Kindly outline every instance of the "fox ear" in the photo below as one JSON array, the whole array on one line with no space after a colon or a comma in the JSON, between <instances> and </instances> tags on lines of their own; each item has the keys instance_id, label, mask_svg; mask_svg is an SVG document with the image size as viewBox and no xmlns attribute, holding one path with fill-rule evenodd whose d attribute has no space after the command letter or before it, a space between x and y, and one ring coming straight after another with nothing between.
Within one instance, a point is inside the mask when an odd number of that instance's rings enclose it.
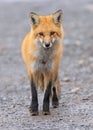
<instances>
[{"instance_id":1,"label":"fox ear","mask_svg":"<svg viewBox=\"0 0 93 130\"><path fill-rule=\"evenodd\" d=\"M55 25L56 24L63 22L62 21L62 10L60 10L56 11L53 15Z\"/></svg>"},{"instance_id":2,"label":"fox ear","mask_svg":"<svg viewBox=\"0 0 93 130\"><path fill-rule=\"evenodd\" d=\"M39 23L39 15L35 14L37 13L31 12L30 11L30 16L32 25L33 25L37 26Z\"/></svg>"}]
</instances>

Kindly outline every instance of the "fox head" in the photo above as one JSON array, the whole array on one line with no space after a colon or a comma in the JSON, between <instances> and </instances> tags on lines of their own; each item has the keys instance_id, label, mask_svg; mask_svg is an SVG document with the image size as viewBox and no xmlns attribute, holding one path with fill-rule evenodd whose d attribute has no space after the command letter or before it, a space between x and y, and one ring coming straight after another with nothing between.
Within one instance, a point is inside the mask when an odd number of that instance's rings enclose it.
<instances>
[{"instance_id":1,"label":"fox head","mask_svg":"<svg viewBox=\"0 0 93 130\"><path fill-rule=\"evenodd\" d=\"M38 14L31 12L30 14L31 24L32 26L31 31L35 40L35 43L38 44L38 45L44 47L42 48L48 49L54 46L55 44L59 43L63 36L62 23L62 12L63 11L59 10L58 11L51 15L45 16L39 16Z\"/></svg>"}]
</instances>

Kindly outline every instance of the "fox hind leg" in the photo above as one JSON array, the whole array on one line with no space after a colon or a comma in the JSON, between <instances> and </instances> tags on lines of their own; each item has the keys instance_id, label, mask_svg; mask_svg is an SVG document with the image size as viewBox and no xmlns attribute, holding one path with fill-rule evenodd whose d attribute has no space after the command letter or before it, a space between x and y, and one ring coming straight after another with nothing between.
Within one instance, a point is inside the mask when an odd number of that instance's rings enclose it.
<instances>
[{"instance_id":1,"label":"fox hind leg","mask_svg":"<svg viewBox=\"0 0 93 130\"><path fill-rule=\"evenodd\" d=\"M60 87L59 89L60 85L59 87L59 82L57 81L52 88L52 104L53 108L57 108L59 105L59 99Z\"/></svg>"},{"instance_id":2,"label":"fox hind leg","mask_svg":"<svg viewBox=\"0 0 93 130\"><path fill-rule=\"evenodd\" d=\"M57 108L59 104L58 97L57 98L56 88L55 87L51 88L53 89L52 92L53 90L52 100L52 104L53 108Z\"/></svg>"}]
</instances>

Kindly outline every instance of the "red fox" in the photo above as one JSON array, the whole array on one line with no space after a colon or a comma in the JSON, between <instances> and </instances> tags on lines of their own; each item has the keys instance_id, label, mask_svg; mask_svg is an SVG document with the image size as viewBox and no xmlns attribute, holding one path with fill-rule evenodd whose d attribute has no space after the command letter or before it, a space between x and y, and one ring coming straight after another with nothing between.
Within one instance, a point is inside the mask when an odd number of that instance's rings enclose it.
<instances>
[{"instance_id":1,"label":"red fox","mask_svg":"<svg viewBox=\"0 0 93 130\"><path fill-rule=\"evenodd\" d=\"M31 30L26 36L23 41L21 51L22 49L22 55L24 62L25 62L29 78L31 85L31 92L32 96L31 100L30 111L32 115L38 115L38 100L37 91L39 85L44 91L43 108L43 114L46 115L50 114L49 105L50 107L50 96L52 99L52 104L54 108L58 107L59 103L58 99L60 91L60 89L58 77L58 71L60 62L62 55L62 44L64 33L63 34L62 19L62 12L63 11L59 10L58 11L51 15L44 16L40 16L37 14L32 12L30 13L31 25Z\"/></svg>"}]
</instances>

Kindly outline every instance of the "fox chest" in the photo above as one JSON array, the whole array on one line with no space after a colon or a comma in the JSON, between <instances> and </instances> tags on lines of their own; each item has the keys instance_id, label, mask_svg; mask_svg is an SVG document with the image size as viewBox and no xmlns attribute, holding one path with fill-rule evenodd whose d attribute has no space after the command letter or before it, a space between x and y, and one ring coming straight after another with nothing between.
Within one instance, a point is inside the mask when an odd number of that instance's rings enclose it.
<instances>
[{"instance_id":1,"label":"fox chest","mask_svg":"<svg viewBox=\"0 0 93 130\"><path fill-rule=\"evenodd\" d=\"M37 60L33 61L31 64L31 70L34 72L48 72L53 70L55 65L55 61L53 60L54 52L50 51L44 52L46 51L42 51L38 52L36 56L37 56Z\"/></svg>"},{"instance_id":2,"label":"fox chest","mask_svg":"<svg viewBox=\"0 0 93 130\"><path fill-rule=\"evenodd\" d=\"M48 72L53 70L55 62L54 64L54 61L49 60L46 62L47 61L43 61L39 60L41 61L38 60L33 62L32 61L31 68L33 72Z\"/></svg>"}]
</instances>

